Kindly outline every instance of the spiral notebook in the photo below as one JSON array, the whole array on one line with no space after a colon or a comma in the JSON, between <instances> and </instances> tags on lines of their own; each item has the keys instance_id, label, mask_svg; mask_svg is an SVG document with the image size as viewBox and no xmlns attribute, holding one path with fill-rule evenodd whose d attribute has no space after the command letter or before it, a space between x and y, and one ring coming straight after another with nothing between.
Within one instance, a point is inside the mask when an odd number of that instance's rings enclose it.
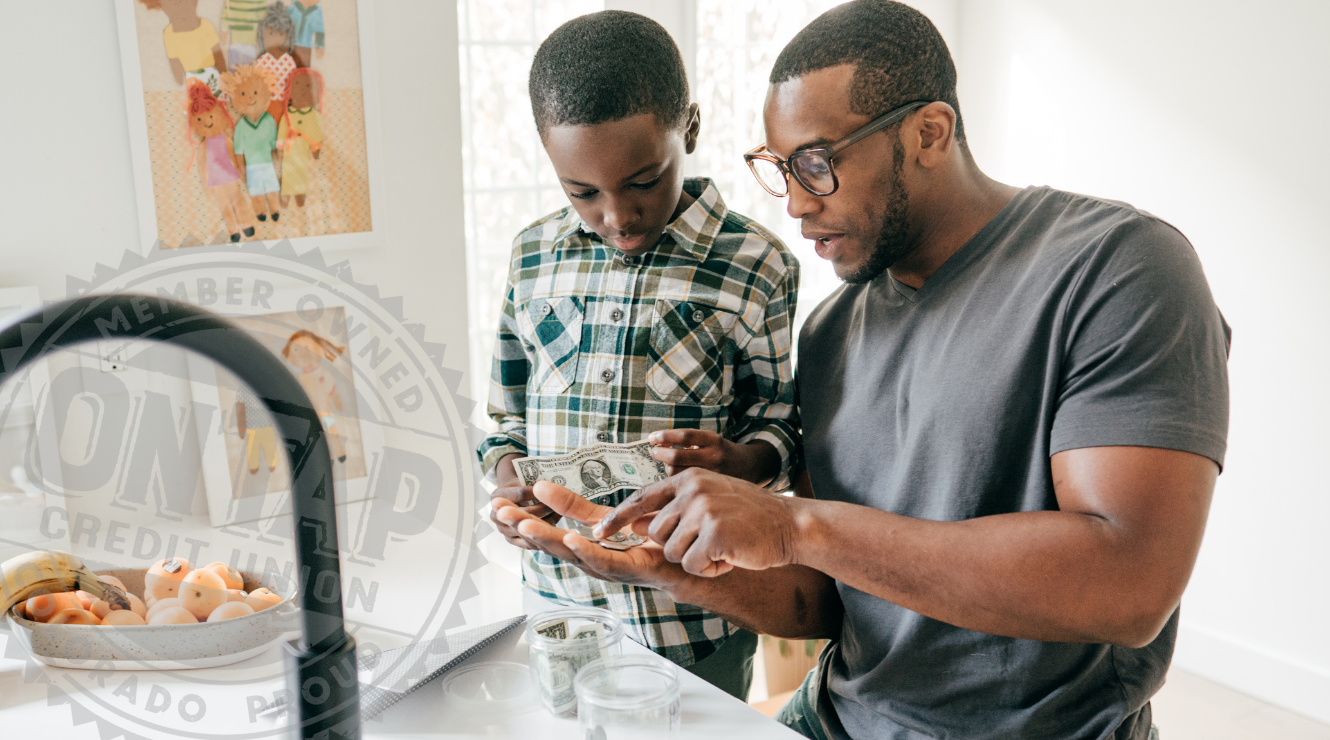
<instances>
[{"instance_id":1,"label":"spiral notebook","mask_svg":"<svg viewBox=\"0 0 1330 740\"><path fill-rule=\"evenodd\" d=\"M362 720L372 718L426 684L461 664L525 621L525 614L510 619L462 631L455 634L359 657L357 662L361 680L359 691ZM277 699L259 712L259 717L287 710L285 697L279 694Z\"/></svg>"}]
</instances>

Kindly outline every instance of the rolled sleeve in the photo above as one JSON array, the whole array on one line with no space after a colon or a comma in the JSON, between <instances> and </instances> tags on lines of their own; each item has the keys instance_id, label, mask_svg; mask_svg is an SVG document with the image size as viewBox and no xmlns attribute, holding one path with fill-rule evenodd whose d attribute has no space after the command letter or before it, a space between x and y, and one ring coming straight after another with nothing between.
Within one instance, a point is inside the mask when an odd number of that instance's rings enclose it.
<instances>
[{"instance_id":1,"label":"rolled sleeve","mask_svg":"<svg viewBox=\"0 0 1330 740\"><path fill-rule=\"evenodd\" d=\"M762 440L771 444L780 455L781 465L779 473L768 486L773 490L786 490L792 483L792 473L798 469L801 445L791 357L792 332L799 278L798 264L791 259L786 261L782 279L774 281L761 323L756 327L736 358L734 370L735 399L731 406L731 417L734 423L728 436L740 443Z\"/></svg>"}]
</instances>

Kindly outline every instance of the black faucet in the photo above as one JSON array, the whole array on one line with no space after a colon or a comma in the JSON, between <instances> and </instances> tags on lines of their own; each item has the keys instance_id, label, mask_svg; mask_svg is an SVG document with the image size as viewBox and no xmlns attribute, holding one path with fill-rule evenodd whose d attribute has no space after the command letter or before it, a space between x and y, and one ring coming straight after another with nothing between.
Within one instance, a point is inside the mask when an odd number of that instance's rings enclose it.
<instances>
[{"instance_id":1,"label":"black faucet","mask_svg":"<svg viewBox=\"0 0 1330 740\"><path fill-rule=\"evenodd\" d=\"M293 481L293 522L303 637L286 644L286 671L289 702L299 707L291 729L298 738L360 738L358 682L354 639L344 631L332 463L322 425L306 393L281 361L247 332L215 314L181 302L149 295L116 294L89 296L57 303L0 327L0 385L14 376L25 366L56 349L90 341L135 339L165 342L197 352L227 368L248 385L271 411L286 445Z\"/></svg>"}]
</instances>

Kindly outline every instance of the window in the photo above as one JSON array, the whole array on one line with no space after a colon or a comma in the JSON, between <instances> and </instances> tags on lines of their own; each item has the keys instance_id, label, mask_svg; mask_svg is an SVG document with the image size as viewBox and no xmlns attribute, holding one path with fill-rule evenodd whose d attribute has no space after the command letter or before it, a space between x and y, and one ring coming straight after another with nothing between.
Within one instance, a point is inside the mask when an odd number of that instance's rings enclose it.
<instances>
[{"instance_id":1,"label":"window","mask_svg":"<svg viewBox=\"0 0 1330 740\"><path fill-rule=\"evenodd\" d=\"M463 137L464 208L466 223L468 286L471 297L469 327L471 358L471 394L483 406L488 396L490 363L512 241L520 229L543 215L568 205L540 144L531 113L527 88L529 68L539 42L566 20L603 9L603 0L458 0Z\"/></svg>"}]
</instances>

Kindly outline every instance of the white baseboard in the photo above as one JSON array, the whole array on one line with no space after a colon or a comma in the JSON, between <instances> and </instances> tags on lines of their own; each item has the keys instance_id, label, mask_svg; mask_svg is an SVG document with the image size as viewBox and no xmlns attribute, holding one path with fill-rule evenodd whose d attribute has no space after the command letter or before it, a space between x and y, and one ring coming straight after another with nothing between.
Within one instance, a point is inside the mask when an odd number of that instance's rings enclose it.
<instances>
[{"instance_id":1,"label":"white baseboard","mask_svg":"<svg viewBox=\"0 0 1330 740\"><path fill-rule=\"evenodd\" d=\"M1172 665L1266 702L1330 725L1330 670L1290 658L1218 633L1205 627L1181 624Z\"/></svg>"}]
</instances>

